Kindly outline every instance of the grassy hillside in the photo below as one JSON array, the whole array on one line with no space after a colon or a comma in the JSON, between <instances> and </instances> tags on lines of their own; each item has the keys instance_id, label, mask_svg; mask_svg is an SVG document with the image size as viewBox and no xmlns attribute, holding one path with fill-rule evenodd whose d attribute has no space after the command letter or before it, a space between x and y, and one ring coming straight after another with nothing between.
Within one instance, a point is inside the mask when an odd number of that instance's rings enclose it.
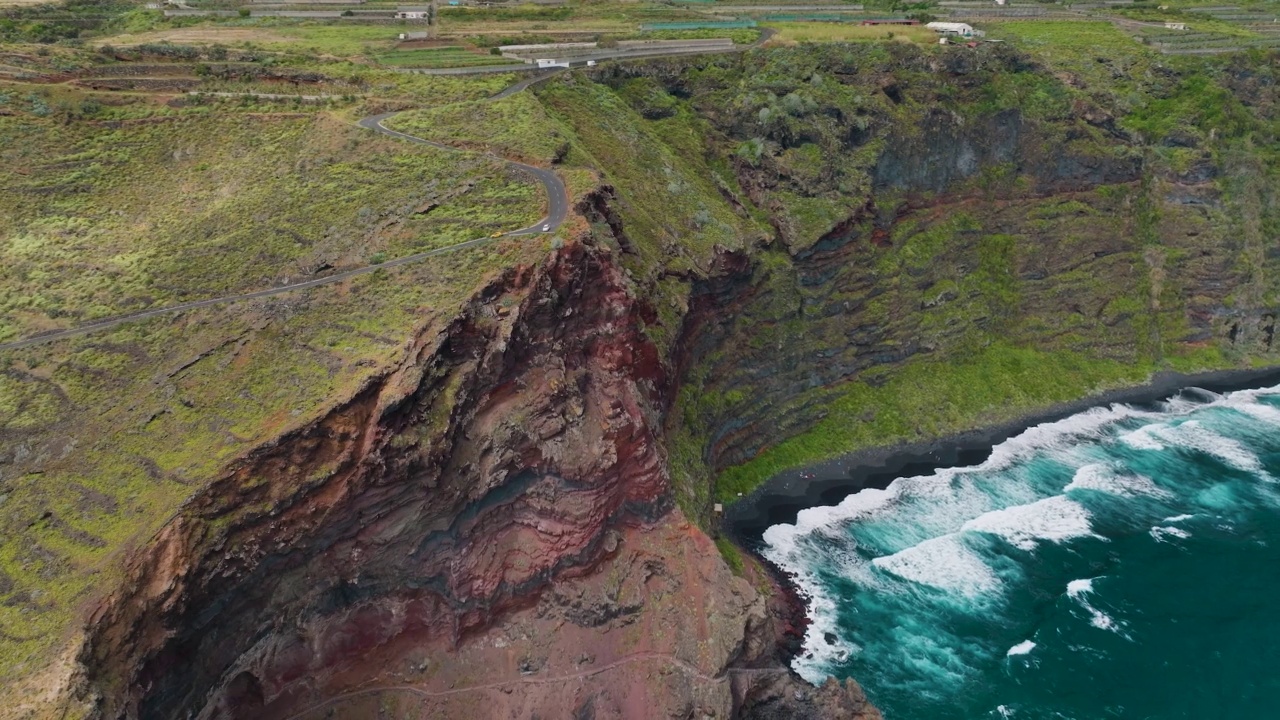
<instances>
[{"instance_id":1,"label":"grassy hillside","mask_svg":"<svg viewBox=\"0 0 1280 720\"><path fill-rule=\"evenodd\" d=\"M174 107L139 96L112 96L37 85L5 93L0 125L1 164L14 170L0 179L0 339L9 340L135 310L275 286L528 225L543 213L541 189L490 158L452 153L386 138L354 126L357 110L214 102ZM0 672L14 679L39 670L67 640L86 602L112 585L119 553L146 541L182 501L230 460L348 397L372 374L403 356L408 338L437 329L494 271L544 254L547 240L506 241L298 293L145 320L69 341L0 353Z\"/></svg>"},{"instance_id":2,"label":"grassy hillside","mask_svg":"<svg viewBox=\"0 0 1280 720\"><path fill-rule=\"evenodd\" d=\"M68 125L28 112L0 119L4 163L15 170L0 182L0 317L0 341L154 306L239 292L460 242L537 220L539 199L535 185L509 175L500 164L477 156L462 157L377 136L329 113L241 112L198 107L182 113L117 121L88 119ZM10 103L32 107L41 102L37 94Z\"/></svg>"}]
</instances>

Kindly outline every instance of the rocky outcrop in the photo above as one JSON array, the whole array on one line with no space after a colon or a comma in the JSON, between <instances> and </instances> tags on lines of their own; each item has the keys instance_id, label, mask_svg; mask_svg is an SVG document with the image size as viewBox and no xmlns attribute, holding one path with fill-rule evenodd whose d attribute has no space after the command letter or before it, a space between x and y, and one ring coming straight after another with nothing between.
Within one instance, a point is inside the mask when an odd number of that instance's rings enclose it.
<instances>
[{"instance_id":1,"label":"rocky outcrop","mask_svg":"<svg viewBox=\"0 0 1280 720\"><path fill-rule=\"evenodd\" d=\"M563 715L569 691L578 717L652 717L655 707L672 716L725 716L757 694L733 668L751 663L759 674L776 675L767 692L799 682L777 664L774 634L781 614L723 563L709 539L672 510L664 451L655 430L670 379L640 328L645 315L607 251L573 243L536 267L517 267L494 280L445 330L417 338L406 360L316 423L256 451L195 497L129 565L129 580L95 611L81 659L88 672L83 693L101 717L287 717L340 709L342 717L374 717L386 701L429 717L492 701L490 716Z\"/></svg>"},{"instance_id":2,"label":"rocky outcrop","mask_svg":"<svg viewBox=\"0 0 1280 720\"><path fill-rule=\"evenodd\" d=\"M667 382L661 365L637 330L638 312L606 255L574 244L538 268L517 268L500 277L440 335L420 338L405 362L317 423L258 451L190 501L186 508L130 566L131 581L96 612L84 658L103 716L177 717L218 707L233 717L310 702L358 665L360 657L409 633L456 644L512 607L528 605L552 578L591 566L617 548L616 528L654 521L668 509L664 460L651 428L654 401Z\"/></svg>"}]
</instances>

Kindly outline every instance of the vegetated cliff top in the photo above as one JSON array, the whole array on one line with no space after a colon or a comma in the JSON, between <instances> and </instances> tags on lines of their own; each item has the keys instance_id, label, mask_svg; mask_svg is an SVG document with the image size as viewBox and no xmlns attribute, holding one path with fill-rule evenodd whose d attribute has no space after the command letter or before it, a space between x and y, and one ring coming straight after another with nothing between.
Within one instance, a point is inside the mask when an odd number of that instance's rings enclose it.
<instances>
[{"instance_id":1,"label":"vegetated cliff top","mask_svg":"<svg viewBox=\"0 0 1280 720\"><path fill-rule=\"evenodd\" d=\"M320 105L263 100L203 99L171 91L109 93L37 82L3 87L0 163L10 170L0 182L0 342L151 308L245 293L358 268L528 225L542 215L541 189L494 159L403 143L356 127L352 119L391 101L343 99ZM122 551L145 543L178 506L238 455L312 419L353 393L381 368L403 357L409 337L443 327L492 273L541 255L549 240L502 241L425 264L385 270L300 292L138 321L70 340L0 353L0 622L0 667L8 678L38 668L65 642L94 593L112 584ZM112 61L85 74L92 78L137 64ZM478 82L478 95L488 93L492 79Z\"/></svg>"}]
</instances>

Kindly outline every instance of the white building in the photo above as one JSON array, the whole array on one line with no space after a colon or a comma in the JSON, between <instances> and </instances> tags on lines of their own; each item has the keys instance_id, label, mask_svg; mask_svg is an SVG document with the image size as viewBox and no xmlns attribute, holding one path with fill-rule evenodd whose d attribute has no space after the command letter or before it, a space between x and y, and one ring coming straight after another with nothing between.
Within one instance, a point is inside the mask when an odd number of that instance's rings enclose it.
<instances>
[{"instance_id":1,"label":"white building","mask_svg":"<svg viewBox=\"0 0 1280 720\"><path fill-rule=\"evenodd\" d=\"M1164 25L1166 29L1183 31L1187 30L1187 26L1185 23L1177 22L1165 22Z\"/></svg>"},{"instance_id":2,"label":"white building","mask_svg":"<svg viewBox=\"0 0 1280 720\"><path fill-rule=\"evenodd\" d=\"M984 34L966 23L950 22L931 22L926 24L927 28L932 30L943 36L956 36L969 38L974 37L980 37Z\"/></svg>"},{"instance_id":3,"label":"white building","mask_svg":"<svg viewBox=\"0 0 1280 720\"><path fill-rule=\"evenodd\" d=\"M429 11L400 11L395 14L395 19L428 19L429 15Z\"/></svg>"}]
</instances>

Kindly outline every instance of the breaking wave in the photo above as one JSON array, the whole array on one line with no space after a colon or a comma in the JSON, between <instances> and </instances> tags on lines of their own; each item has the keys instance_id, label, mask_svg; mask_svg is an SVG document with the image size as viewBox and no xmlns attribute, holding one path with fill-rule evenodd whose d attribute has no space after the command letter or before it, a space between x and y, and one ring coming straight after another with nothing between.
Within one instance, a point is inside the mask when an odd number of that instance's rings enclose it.
<instances>
[{"instance_id":1,"label":"breaking wave","mask_svg":"<svg viewBox=\"0 0 1280 720\"><path fill-rule=\"evenodd\" d=\"M1211 587L1216 601L1249 583L1221 582L1222 565L1245 560L1280 561L1280 500L1274 474L1280 469L1280 387L1218 395L1201 391L1187 392L1150 408L1115 404L1035 427L997 446L983 464L897 479L886 488L862 490L834 506L804 509L793 524L774 525L764 533L764 556L789 573L808 601L811 623L794 669L815 684L831 675L856 677L889 718L1060 717L1194 717L1195 699L1143 685L1157 650L1167 656L1158 682L1166 685L1185 661L1190 689L1207 642L1229 642L1229 634L1201 641L1194 618ZM1280 642L1280 601L1267 605L1266 623ZM1088 677L1101 689L1092 695L1063 689ZM1249 576L1265 583L1275 574L1268 563ZM1266 700L1280 703L1280 684ZM1262 697L1243 693L1246 703ZM1209 715L1227 716L1216 706Z\"/></svg>"}]
</instances>

